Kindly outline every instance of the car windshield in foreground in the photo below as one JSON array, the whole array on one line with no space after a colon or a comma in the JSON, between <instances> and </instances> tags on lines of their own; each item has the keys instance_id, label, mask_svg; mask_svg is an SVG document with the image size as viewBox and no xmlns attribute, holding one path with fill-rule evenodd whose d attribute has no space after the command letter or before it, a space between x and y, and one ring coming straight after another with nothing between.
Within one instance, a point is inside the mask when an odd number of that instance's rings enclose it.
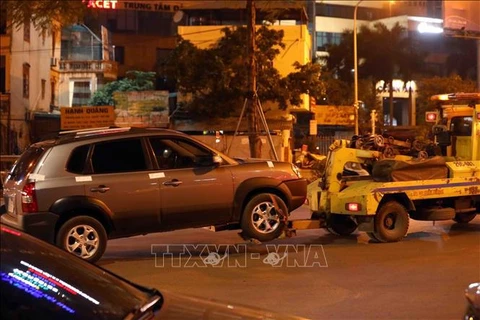
<instances>
[{"instance_id":1,"label":"car windshield in foreground","mask_svg":"<svg viewBox=\"0 0 480 320\"><path fill-rule=\"evenodd\" d=\"M1 280L0 285L1 299L1 319L28 319L32 318L59 319L124 319L127 315L129 319L136 319L153 308L157 308L161 303L161 297L156 291L143 288L130 283L100 268L35 238L11 228L1 225Z\"/></svg>"}]
</instances>

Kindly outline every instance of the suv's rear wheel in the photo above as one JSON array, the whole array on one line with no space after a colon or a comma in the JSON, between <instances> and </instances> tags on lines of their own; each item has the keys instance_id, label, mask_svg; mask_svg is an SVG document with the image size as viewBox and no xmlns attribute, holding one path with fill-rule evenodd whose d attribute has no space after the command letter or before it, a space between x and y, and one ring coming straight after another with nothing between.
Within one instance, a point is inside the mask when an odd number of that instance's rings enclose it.
<instances>
[{"instance_id":1,"label":"suv's rear wheel","mask_svg":"<svg viewBox=\"0 0 480 320\"><path fill-rule=\"evenodd\" d=\"M91 262L95 262L100 259L106 249L107 239L107 234L105 229L99 221L89 216L76 216L66 221L60 228L57 234L56 241L57 246L83 259Z\"/></svg>"},{"instance_id":2,"label":"suv's rear wheel","mask_svg":"<svg viewBox=\"0 0 480 320\"><path fill-rule=\"evenodd\" d=\"M256 239L260 241L270 241L280 236L285 226L285 222L283 219L283 215L288 215L288 209L283 200L279 197L273 194L263 193L255 196L248 202L243 213L241 223L241 228L245 236ZM275 200L276 204L282 213L278 212L275 207L274 201L272 201L272 196Z\"/></svg>"}]
</instances>

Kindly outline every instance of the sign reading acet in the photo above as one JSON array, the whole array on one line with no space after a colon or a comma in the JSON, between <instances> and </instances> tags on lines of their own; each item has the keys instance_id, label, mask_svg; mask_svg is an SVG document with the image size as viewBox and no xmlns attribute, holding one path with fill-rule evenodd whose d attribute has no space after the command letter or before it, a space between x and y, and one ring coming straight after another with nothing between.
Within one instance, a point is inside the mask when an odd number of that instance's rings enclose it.
<instances>
[{"instance_id":1,"label":"sign reading acet","mask_svg":"<svg viewBox=\"0 0 480 320\"><path fill-rule=\"evenodd\" d=\"M60 107L61 117L60 116L61 124L61 130L68 130L85 129L89 128L113 126L115 121L114 106L100 106L96 107Z\"/></svg>"},{"instance_id":2,"label":"sign reading acet","mask_svg":"<svg viewBox=\"0 0 480 320\"><path fill-rule=\"evenodd\" d=\"M140 2L135 0L131 1L117 0L82 0L83 3L86 3L87 8L99 9L128 10L151 11L174 12L178 11L182 8L180 4L171 4L153 1L144 1Z\"/></svg>"}]
</instances>

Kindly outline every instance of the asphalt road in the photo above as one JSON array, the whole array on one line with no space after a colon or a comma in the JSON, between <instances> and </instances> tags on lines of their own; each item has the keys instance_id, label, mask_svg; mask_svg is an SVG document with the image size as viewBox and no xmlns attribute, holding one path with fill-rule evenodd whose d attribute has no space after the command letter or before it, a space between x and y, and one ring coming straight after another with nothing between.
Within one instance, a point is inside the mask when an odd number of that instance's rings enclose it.
<instances>
[{"instance_id":1,"label":"asphalt road","mask_svg":"<svg viewBox=\"0 0 480 320\"><path fill-rule=\"evenodd\" d=\"M449 221L433 223L412 221L408 235L402 242L387 244L370 243L366 234L359 232L347 237L332 236L324 230L301 230L292 238L275 240L267 245L246 245L235 231L213 232L202 229L194 229L115 240L110 242L103 258L97 263L108 269L140 284L190 295L211 298L293 314L313 319L461 319L465 308L464 290L469 283L480 281L480 215L467 225L459 225ZM304 208L294 212L294 217L303 218L309 213Z\"/></svg>"}]
</instances>

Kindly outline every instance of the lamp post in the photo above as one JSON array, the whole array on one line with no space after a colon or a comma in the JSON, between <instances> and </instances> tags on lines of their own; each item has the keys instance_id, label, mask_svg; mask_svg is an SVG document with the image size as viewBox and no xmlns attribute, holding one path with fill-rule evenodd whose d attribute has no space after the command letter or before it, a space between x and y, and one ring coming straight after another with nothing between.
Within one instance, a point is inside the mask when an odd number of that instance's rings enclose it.
<instances>
[{"instance_id":1,"label":"lamp post","mask_svg":"<svg viewBox=\"0 0 480 320\"><path fill-rule=\"evenodd\" d=\"M359 135L359 122L358 117L359 113L358 111L359 107L358 92L358 76L357 41L357 11L360 4L363 0L360 0L356 5L354 11L353 31L354 51L354 100L355 122L355 135Z\"/></svg>"}]
</instances>

